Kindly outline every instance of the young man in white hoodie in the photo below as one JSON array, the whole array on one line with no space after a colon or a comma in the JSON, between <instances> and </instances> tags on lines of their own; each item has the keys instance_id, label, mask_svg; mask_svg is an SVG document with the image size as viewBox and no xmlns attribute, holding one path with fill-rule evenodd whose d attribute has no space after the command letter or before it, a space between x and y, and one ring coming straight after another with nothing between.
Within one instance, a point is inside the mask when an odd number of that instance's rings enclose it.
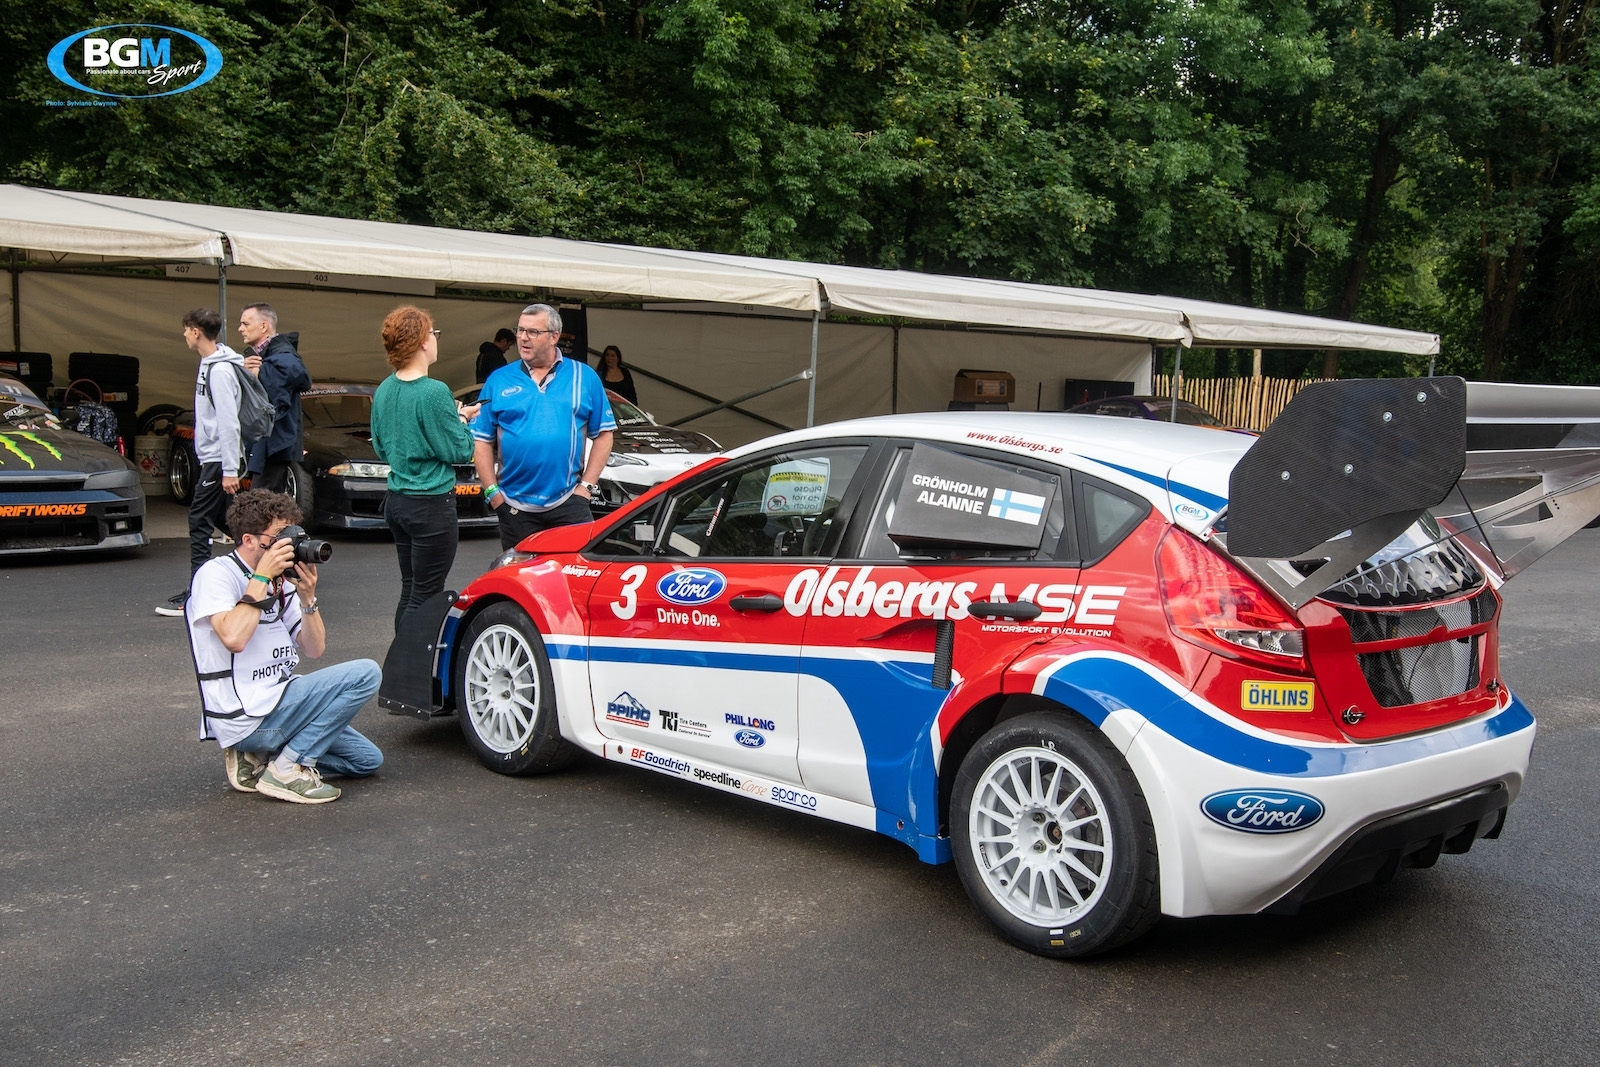
<instances>
[{"instance_id":1,"label":"young man in white hoodie","mask_svg":"<svg viewBox=\"0 0 1600 1067\"><path fill-rule=\"evenodd\" d=\"M247 371L242 357L224 343L219 343L222 326L220 314L209 308L197 308L183 315L183 335L186 345L201 356L196 384L194 411L194 445L199 467L189 511L191 578L211 557L212 530L223 527L227 509L243 475L245 460L240 428L241 387L238 375ZM155 607L156 614L181 618L189 593L187 589Z\"/></svg>"}]
</instances>

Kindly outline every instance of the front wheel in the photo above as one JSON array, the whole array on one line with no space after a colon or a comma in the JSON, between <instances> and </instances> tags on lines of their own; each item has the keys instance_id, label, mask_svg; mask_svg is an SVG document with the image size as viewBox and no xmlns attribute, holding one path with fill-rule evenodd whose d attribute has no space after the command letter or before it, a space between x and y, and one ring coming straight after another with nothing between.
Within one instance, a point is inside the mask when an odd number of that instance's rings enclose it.
<instances>
[{"instance_id":1,"label":"front wheel","mask_svg":"<svg viewBox=\"0 0 1600 1067\"><path fill-rule=\"evenodd\" d=\"M950 821L954 858L961 880L974 903L1008 940L1039 955L1060 958L1080 957L1106 951L1143 934L1159 917L1158 867L1153 825L1146 802L1127 763L1103 735L1070 713L1035 712L1004 721L983 737L963 761L952 793Z\"/></svg>"},{"instance_id":2,"label":"front wheel","mask_svg":"<svg viewBox=\"0 0 1600 1067\"><path fill-rule=\"evenodd\" d=\"M533 623L521 609L510 603L496 603L471 620L457 648L454 688L462 733L479 761L492 770L509 775L546 773L570 765L579 750L560 736L552 674L543 641Z\"/></svg>"},{"instance_id":3,"label":"front wheel","mask_svg":"<svg viewBox=\"0 0 1600 1067\"><path fill-rule=\"evenodd\" d=\"M311 475L301 463L290 463L286 475L284 492L295 500L302 513L304 523L309 526L314 524L314 485Z\"/></svg>"}]
</instances>

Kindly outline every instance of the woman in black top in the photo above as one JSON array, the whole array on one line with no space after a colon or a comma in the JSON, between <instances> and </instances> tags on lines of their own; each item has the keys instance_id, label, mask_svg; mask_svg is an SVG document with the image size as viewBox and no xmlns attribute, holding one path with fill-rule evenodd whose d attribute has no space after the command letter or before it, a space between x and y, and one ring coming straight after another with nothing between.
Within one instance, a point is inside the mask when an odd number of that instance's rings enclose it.
<instances>
[{"instance_id":1,"label":"woman in black top","mask_svg":"<svg viewBox=\"0 0 1600 1067\"><path fill-rule=\"evenodd\" d=\"M638 403L636 388L630 370L624 365L619 346L609 345L603 351L597 369L605 388L616 393L635 405Z\"/></svg>"}]
</instances>

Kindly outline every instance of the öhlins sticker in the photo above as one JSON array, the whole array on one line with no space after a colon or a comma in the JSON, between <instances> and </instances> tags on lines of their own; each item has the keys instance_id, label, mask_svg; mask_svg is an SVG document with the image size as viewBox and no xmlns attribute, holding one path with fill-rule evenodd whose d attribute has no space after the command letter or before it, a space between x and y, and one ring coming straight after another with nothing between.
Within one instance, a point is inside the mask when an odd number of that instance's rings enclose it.
<instances>
[{"instance_id":1,"label":"\u00f6hlins sticker","mask_svg":"<svg viewBox=\"0 0 1600 1067\"><path fill-rule=\"evenodd\" d=\"M1241 687L1241 708L1247 711L1310 712L1313 706L1314 692L1313 683L1257 680L1246 680Z\"/></svg>"}]
</instances>

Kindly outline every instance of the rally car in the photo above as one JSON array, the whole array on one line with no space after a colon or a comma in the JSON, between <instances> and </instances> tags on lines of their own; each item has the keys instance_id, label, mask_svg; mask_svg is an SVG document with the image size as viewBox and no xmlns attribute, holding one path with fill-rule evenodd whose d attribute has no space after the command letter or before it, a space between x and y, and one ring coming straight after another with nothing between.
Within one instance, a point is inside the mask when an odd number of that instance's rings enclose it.
<instances>
[{"instance_id":1,"label":"rally car","mask_svg":"<svg viewBox=\"0 0 1600 1067\"><path fill-rule=\"evenodd\" d=\"M946 413L882 417L793 432L746 446L657 487L608 519L531 536L458 595L447 591L405 621L386 660L381 702L394 713L458 714L466 741L484 765L507 774L565 767L579 751L897 838L933 864L953 859L971 899L1007 939L1044 956L1081 957L1128 941L1168 916L1280 912L1498 837L1527 772L1535 721L1499 673L1497 585L1600 512L1600 452L1568 424L1542 452L1507 438L1467 457L1465 383L1437 378L1333 383L1309 387L1259 440L1180 425L1034 413Z\"/></svg>"},{"instance_id":2,"label":"rally car","mask_svg":"<svg viewBox=\"0 0 1600 1067\"><path fill-rule=\"evenodd\" d=\"M45 552L74 552L131 548L149 543L144 529L145 501L137 468L113 449L63 427L39 397L18 380L0 376L0 555Z\"/></svg>"},{"instance_id":3,"label":"rally car","mask_svg":"<svg viewBox=\"0 0 1600 1067\"><path fill-rule=\"evenodd\" d=\"M659 483L680 473L721 452L721 446L708 435L659 424L654 417L612 390L606 390L616 424L611 453L599 478L600 494L590 503L596 515L608 513ZM462 404L476 404L482 386L476 385L457 390L454 396Z\"/></svg>"}]
</instances>

